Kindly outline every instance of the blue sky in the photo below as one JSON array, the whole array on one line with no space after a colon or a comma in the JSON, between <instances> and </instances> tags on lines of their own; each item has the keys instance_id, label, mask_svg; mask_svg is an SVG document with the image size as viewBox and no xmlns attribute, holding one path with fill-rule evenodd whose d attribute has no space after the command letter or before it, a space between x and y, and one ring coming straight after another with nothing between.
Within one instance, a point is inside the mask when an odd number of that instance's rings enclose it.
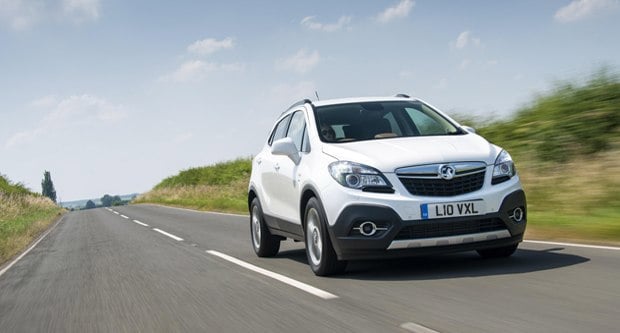
<instances>
[{"instance_id":1,"label":"blue sky","mask_svg":"<svg viewBox=\"0 0 620 333\"><path fill-rule=\"evenodd\" d=\"M484 117L507 117L538 93L550 88L556 80L585 77L604 64L617 69L620 64L620 0L480 1L394 0L380 1L196 1L46 0L0 0L0 173L39 192L44 170L50 170L59 196L64 201L147 191L163 178L185 169L258 153L274 120L288 105L317 91L321 98L392 95L400 92L417 96L447 112Z\"/></svg>"}]
</instances>

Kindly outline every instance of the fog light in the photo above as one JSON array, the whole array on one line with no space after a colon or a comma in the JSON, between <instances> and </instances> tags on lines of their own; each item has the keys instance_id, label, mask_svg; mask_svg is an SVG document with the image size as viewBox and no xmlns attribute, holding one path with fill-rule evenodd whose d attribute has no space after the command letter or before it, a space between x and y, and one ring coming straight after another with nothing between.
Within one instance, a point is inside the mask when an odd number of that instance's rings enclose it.
<instances>
[{"instance_id":1,"label":"fog light","mask_svg":"<svg viewBox=\"0 0 620 333\"><path fill-rule=\"evenodd\" d=\"M373 222L367 221L369 222L365 222L360 225L360 233L365 236L371 236L375 234L376 232L376 226Z\"/></svg>"},{"instance_id":2,"label":"fog light","mask_svg":"<svg viewBox=\"0 0 620 333\"><path fill-rule=\"evenodd\" d=\"M354 230L358 230L361 235L368 237L375 235L378 231L384 231L388 229L387 227L378 227L374 222L370 221L366 221L361 223L358 227L353 228Z\"/></svg>"},{"instance_id":3,"label":"fog light","mask_svg":"<svg viewBox=\"0 0 620 333\"><path fill-rule=\"evenodd\" d=\"M509 217L516 222L520 222L522 221L524 217L524 213L522 209L519 207L518 207L514 209L512 213Z\"/></svg>"}]
</instances>

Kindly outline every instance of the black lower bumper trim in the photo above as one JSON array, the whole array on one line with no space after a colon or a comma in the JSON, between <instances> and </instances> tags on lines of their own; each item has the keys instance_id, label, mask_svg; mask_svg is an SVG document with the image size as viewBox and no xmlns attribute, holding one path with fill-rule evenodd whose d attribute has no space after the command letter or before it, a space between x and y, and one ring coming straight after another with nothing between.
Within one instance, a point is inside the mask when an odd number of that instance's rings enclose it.
<instances>
[{"instance_id":1,"label":"black lower bumper trim","mask_svg":"<svg viewBox=\"0 0 620 333\"><path fill-rule=\"evenodd\" d=\"M360 205L353 205L345 208L340 215L334 225L328 228L329 235L339 260L366 259L419 255L465 251L512 245L522 241L526 226L526 199L523 190L518 190L506 196L503 201L498 212L484 215L443 219L402 221L395 211L389 207ZM427 247L421 248L397 250L387 250L393 240L401 240L413 238L421 239L439 237L446 237L487 232L496 230L509 230L511 237L502 239L456 245ZM371 221L388 229L370 237L352 234L351 230L358 224L365 221ZM517 206L524 211L523 221L517 222L511 218L511 214ZM424 226L424 237L416 231ZM453 230L443 231L444 226ZM413 234L409 229L415 230Z\"/></svg>"}]
</instances>

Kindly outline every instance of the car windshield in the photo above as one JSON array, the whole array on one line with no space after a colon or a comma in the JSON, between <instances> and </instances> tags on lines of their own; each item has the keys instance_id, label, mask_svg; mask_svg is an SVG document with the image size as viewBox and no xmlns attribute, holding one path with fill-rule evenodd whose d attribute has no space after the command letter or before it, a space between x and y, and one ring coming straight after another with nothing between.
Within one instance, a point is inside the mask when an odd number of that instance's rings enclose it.
<instances>
[{"instance_id":1,"label":"car windshield","mask_svg":"<svg viewBox=\"0 0 620 333\"><path fill-rule=\"evenodd\" d=\"M368 102L343 104L315 107L315 112L321 140L325 142L347 142L401 137L449 135L466 134L464 132L427 105L418 101L387 101L385 102Z\"/></svg>"}]
</instances>

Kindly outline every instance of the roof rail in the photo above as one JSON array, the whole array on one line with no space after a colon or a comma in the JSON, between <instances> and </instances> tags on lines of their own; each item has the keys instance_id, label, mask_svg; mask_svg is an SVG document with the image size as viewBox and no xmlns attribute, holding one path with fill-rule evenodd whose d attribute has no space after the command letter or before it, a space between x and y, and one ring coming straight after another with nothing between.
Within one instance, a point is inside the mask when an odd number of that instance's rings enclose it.
<instances>
[{"instance_id":1,"label":"roof rail","mask_svg":"<svg viewBox=\"0 0 620 333\"><path fill-rule=\"evenodd\" d=\"M410 96L405 94L399 93L400 94L396 94L394 97L410 98L411 98Z\"/></svg>"},{"instance_id":2,"label":"roof rail","mask_svg":"<svg viewBox=\"0 0 620 333\"><path fill-rule=\"evenodd\" d=\"M292 108L308 103L312 105L312 101L309 99L304 99L295 103L289 107L288 106L287 111L291 109Z\"/></svg>"}]
</instances>

